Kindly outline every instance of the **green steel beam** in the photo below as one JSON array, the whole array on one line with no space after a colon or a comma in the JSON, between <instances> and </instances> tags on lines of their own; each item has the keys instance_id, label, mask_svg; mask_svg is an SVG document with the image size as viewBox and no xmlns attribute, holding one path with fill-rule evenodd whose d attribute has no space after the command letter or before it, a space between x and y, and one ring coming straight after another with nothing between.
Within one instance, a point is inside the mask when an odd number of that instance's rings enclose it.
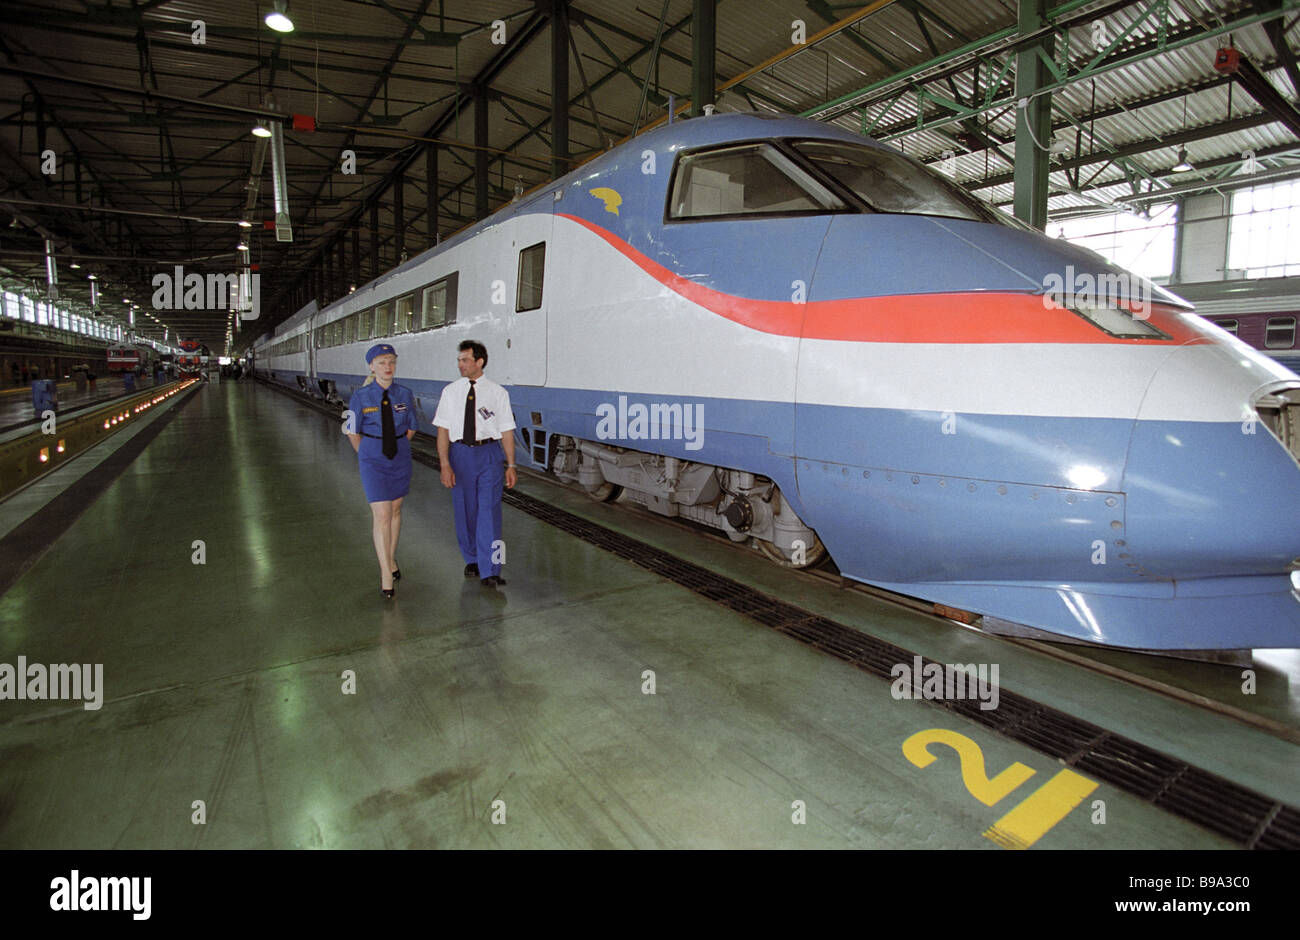
<instances>
[{"instance_id":1,"label":"green steel beam","mask_svg":"<svg viewBox=\"0 0 1300 940\"><path fill-rule=\"evenodd\" d=\"M800 116L826 120L836 115L827 113L843 106L860 106L873 102L859 100L883 89L895 86L921 73L980 52L995 44L1018 37L1020 31L1018 26L1013 25L963 45L947 53L906 69L901 70L897 73L800 113ZM1048 11L1047 20L1052 23L1096 1L1094 0L1070 0Z\"/></svg>"},{"instance_id":2,"label":"green steel beam","mask_svg":"<svg viewBox=\"0 0 1300 940\"><path fill-rule=\"evenodd\" d=\"M1034 45L1017 53L1015 94L1019 105L1016 126L1016 158L1013 169L1014 187L1014 212L1017 218L1042 231L1046 226L1049 170L1048 140L1051 128L1050 113L1051 93L1043 91L1054 46L1054 34L1048 33L1039 38ZM1047 0L1018 0L1018 28L1023 35L1038 31L1046 22Z\"/></svg>"},{"instance_id":3,"label":"green steel beam","mask_svg":"<svg viewBox=\"0 0 1300 940\"><path fill-rule=\"evenodd\" d=\"M1019 27L1008 27L933 59L802 112L801 116L828 120L845 110L870 104L887 96L899 83L959 59L967 58L993 45L1015 39L1012 45L1019 45L1045 34L1061 34L1058 21L1086 4L1076 2L1064 4L1046 12L1047 25L1027 36L1019 36ZM1254 25L1268 22L1300 9L1300 0L1280 0L1278 8L1248 13L1210 27L1189 29L1177 37L1166 34L1138 52L1093 62L1057 81L1043 86L1043 91L1054 91L1081 80L1135 64L1150 58ZM985 102L983 110L991 110L1006 104L1008 98ZM1168 0L1153 0L1152 7L1162 6ZM951 116L944 123L959 119Z\"/></svg>"},{"instance_id":4,"label":"green steel beam","mask_svg":"<svg viewBox=\"0 0 1300 940\"><path fill-rule=\"evenodd\" d=\"M1104 61L1091 71L1071 74L1065 81L1045 83L1041 89L1046 92L1059 90L1071 84L1181 48L1261 22L1261 17L1275 17L1283 15L1284 9L1269 13L1250 15L1207 30L1194 28L1179 36L1170 38L1162 45L1157 41L1144 46L1140 51L1126 54L1120 58ZM1009 95L986 103L961 115L941 114L919 124L910 121L906 128L892 129L876 138L885 140L923 130L937 128L969 116L1015 105L1019 95ZM1300 9L1300 0L1284 0L1288 9Z\"/></svg>"},{"instance_id":5,"label":"green steel beam","mask_svg":"<svg viewBox=\"0 0 1300 940\"><path fill-rule=\"evenodd\" d=\"M704 106L715 104L716 70L716 0L693 0L692 35L692 112L696 117L702 114ZM661 18L660 29L664 26Z\"/></svg>"}]
</instances>

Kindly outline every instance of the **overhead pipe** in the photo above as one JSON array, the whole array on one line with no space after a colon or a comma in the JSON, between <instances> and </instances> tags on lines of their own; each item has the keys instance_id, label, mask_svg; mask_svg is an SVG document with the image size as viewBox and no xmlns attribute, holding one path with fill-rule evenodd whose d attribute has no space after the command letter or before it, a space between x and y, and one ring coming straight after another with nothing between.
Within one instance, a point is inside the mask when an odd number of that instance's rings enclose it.
<instances>
[{"instance_id":1,"label":"overhead pipe","mask_svg":"<svg viewBox=\"0 0 1300 940\"><path fill-rule=\"evenodd\" d=\"M293 237L288 205L288 190L283 141L283 124L277 121L272 123L270 129L272 133L271 139L272 173L274 189L275 226L277 242L293 242Z\"/></svg>"}]
</instances>

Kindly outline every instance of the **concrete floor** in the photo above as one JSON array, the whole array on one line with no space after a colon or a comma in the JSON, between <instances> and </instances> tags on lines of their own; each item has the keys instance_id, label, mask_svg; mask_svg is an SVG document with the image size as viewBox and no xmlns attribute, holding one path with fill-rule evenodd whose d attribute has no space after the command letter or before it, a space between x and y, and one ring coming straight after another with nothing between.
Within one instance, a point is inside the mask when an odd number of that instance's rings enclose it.
<instances>
[{"instance_id":1,"label":"concrete floor","mask_svg":"<svg viewBox=\"0 0 1300 940\"><path fill-rule=\"evenodd\" d=\"M394 602L382 601L354 454L336 423L252 382L202 387L129 468L0 601L0 662L103 663L106 700L97 712L73 702L0 701L0 848L705 848L997 848L980 834L1059 769L1052 760L923 701L894 701L885 683L506 507L507 587L498 595L462 578L448 498L434 472L417 464L398 556L403 573ZM1027 651L773 568L760 558L533 481L520 485L612 526L943 662L1000 661L1003 684L1220 772L1298 804L1296 746ZM1228 842L1104 784L1036 843L1041 848L1228 848ZM1018 760L1037 773L993 808L970 795L951 751L922 770L902 756L903 741L929 727L957 731L977 744L991 776ZM205 542L206 565L193 564L194 540ZM656 694L643 694L644 670L655 672ZM1092 822L1096 799L1106 802L1106 824ZM806 805L806 824L792 823L794 801ZM207 822L194 824L194 801L203 801ZM355 673L355 694L343 694L345 671Z\"/></svg>"}]
</instances>

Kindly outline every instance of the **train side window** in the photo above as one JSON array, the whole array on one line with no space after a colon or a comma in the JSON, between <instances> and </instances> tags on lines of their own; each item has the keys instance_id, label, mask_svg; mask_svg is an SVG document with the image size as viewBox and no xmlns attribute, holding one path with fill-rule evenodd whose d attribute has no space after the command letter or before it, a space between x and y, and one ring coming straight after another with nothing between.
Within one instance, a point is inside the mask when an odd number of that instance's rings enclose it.
<instances>
[{"instance_id":1,"label":"train side window","mask_svg":"<svg viewBox=\"0 0 1300 940\"><path fill-rule=\"evenodd\" d=\"M545 249L545 241L522 249L519 254L518 279L516 297L516 312L523 312L540 308L542 304Z\"/></svg>"},{"instance_id":2,"label":"train side window","mask_svg":"<svg viewBox=\"0 0 1300 940\"><path fill-rule=\"evenodd\" d=\"M1289 317L1270 317L1266 324L1265 347L1275 349L1283 348L1287 349L1295 347L1296 335L1296 319L1293 315Z\"/></svg>"},{"instance_id":3,"label":"train side window","mask_svg":"<svg viewBox=\"0 0 1300 940\"><path fill-rule=\"evenodd\" d=\"M374 327L373 338L379 338L386 337L391 335L391 315L392 305L388 303L377 305L374 309Z\"/></svg>"},{"instance_id":4,"label":"train side window","mask_svg":"<svg viewBox=\"0 0 1300 940\"><path fill-rule=\"evenodd\" d=\"M1223 319L1211 321L1227 332L1238 336L1239 323L1237 319Z\"/></svg>"},{"instance_id":5,"label":"train side window","mask_svg":"<svg viewBox=\"0 0 1300 940\"><path fill-rule=\"evenodd\" d=\"M422 328L426 329L439 327L456 322L456 315L458 284L458 271L453 273L426 287L423 292L423 311Z\"/></svg>"},{"instance_id":6,"label":"train side window","mask_svg":"<svg viewBox=\"0 0 1300 940\"><path fill-rule=\"evenodd\" d=\"M366 309L357 314L358 318L357 336L357 340L365 340L371 338L372 334L372 310Z\"/></svg>"},{"instance_id":7,"label":"train side window","mask_svg":"<svg viewBox=\"0 0 1300 940\"><path fill-rule=\"evenodd\" d=\"M353 315L345 318L343 322L344 326L344 331L343 340L344 344L351 344L355 339L356 317Z\"/></svg>"},{"instance_id":8,"label":"train side window","mask_svg":"<svg viewBox=\"0 0 1300 940\"><path fill-rule=\"evenodd\" d=\"M730 147L682 156L677 163L671 194L669 218L674 219L694 219L746 215L828 211L846 209L845 203L773 146L762 143Z\"/></svg>"},{"instance_id":9,"label":"train side window","mask_svg":"<svg viewBox=\"0 0 1300 940\"><path fill-rule=\"evenodd\" d=\"M396 300L396 312L395 333L402 333L411 332L415 327L414 294L408 294Z\"/></svg>"}]
</instances>

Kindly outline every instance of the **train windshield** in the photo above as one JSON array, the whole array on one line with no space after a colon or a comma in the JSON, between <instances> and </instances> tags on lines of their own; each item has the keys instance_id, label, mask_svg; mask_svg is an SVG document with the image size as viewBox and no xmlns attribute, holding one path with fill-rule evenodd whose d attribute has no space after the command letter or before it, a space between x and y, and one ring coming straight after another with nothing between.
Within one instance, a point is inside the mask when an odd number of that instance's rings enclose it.
<instances>
[{"instance_id":1,"label":"train windshield","mask_svg":"<svg viewBox=\"0 0 1300 940\"><path fill-rule=\"evenodd\" d=\"M669 218L674 219L716 218L729 216L815 213L848 209L844 202L793 160L771 145L762 143L726 147L682 156L678 163L671 196Z\"/></svg>"},{"instance_id":2,"label":"train windshield","mask_svg":"<svg viewBox=\"0 0 1300 940\"><path fill-rule=\"evenodd\" d=\"M829 176L853 192L875 211L886 213L919 214L1009 224L997 211L985 205L954 184L902 156L883 149L826 141L791 141L792 146Z\"/></svg>"}]
</instances>

